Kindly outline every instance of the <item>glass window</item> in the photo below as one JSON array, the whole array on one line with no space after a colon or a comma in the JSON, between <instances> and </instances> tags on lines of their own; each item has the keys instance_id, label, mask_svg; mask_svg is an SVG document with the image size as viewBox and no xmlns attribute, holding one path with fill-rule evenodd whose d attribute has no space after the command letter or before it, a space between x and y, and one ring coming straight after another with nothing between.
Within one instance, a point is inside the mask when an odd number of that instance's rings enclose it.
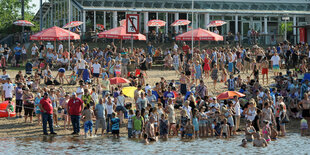
<instances>
[{"instance_id":1,"label":"glass window","mask_svg":"<svg viewBox=\"0 0 310 155\"><path fill-rule=\"evenodd\" d=\"M232 20L232 16L226 16L225 15L224 20Z\"/></svg>"}]
</instances>

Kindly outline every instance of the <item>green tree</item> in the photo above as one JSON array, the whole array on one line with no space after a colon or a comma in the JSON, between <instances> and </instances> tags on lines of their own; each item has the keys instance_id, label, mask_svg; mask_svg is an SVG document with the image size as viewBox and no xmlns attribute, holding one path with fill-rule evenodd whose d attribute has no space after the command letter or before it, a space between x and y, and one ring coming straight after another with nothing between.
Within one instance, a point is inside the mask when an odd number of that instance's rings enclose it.
<instances>
[{"instance_id":1,"label":"green tree","mask_svg":"<svg viewBox=\"0 0 310 155\"><path fill-rule=\"evenodd\" d=\"M21 7L22 5L20 0L0 0L0 33L3 34L8 34L18 32L20 32L22 28L19 26L13 25L13 23L14 21L22 19L21 12ZM35 5L31 6L30 3L33 0L24 0L25 7L25 11L24 16L25 14L25 20L32 22L34 15L30 10ZM35 27L33 28L24 28L27 29L36 29Z\"/></svg>"},{"instance_id":2,"label":"green tree","mask_svg":"<svg viewBox=\"0 0 310 155\"><path fill-rule=\"evenodd\" d=\"M293 22L287 22L286 26L287 30L287 33L289 33L293 31ZM279 24L280 30L280 34L284 35L285 31L285 22L283 22Z\"/></svg>"}]
</instances>

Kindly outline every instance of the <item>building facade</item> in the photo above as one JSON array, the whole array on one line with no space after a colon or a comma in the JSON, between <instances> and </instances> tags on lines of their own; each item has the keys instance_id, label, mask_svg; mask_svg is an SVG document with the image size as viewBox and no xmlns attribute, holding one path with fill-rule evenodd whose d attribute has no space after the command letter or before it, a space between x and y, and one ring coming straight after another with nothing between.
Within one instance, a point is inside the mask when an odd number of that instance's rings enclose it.
<instances>
[{"instance_id":1,"label":"building facade","mask_svg":"<svg viewBox=\"0 0 310 155\"><path fill-rule=\"evenodd\" d=\"M50 0L42 5L43 19L42 26L46 28L56 25L61 27L69 22L69 1L71 6L70 13L71 21L82 21L85 23L80 27L83 33L96 29L96 24L102 24L107 30L118 26L120 20L125 19L126 15L132 13L140 15L140 32L144 33L152 31L160 32L165 34L172 33L181 33L189 30L189 26L195 28L205 28L210 21L217 20L223 20L228 23L219 28L220 34L225 36L230 32L233 34L240 34L241 39L247 39L249 30L254 30L258 32L263 39L262 44L275 44L283 40L283 26L285 22L283 17L290 17L286 20L288 27L288 39L292 42L299 43L299 26L310 24L310 0L193 0L186 0L97 0ZM154 27L148 27L147 22L153 19L159 19L167 22L166 26L158 28ZM175 27L168 26L177 19L187 19L192 21L192 25ZM40 19L39 11L34 19ZM310 35L310 29L306 29L306 35Z\"/></svg>"}]
</instances>

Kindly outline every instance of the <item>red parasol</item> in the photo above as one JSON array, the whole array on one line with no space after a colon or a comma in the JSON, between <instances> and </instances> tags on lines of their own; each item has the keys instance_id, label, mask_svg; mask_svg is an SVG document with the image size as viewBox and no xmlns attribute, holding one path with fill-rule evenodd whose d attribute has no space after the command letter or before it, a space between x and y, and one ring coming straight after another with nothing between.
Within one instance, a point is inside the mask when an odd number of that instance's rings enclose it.
<instances>
[{"instance_id":1,"label":"red parasol","mask_svg":"<svg viewBox=\"0 0 310 155\"><path fill-rule=\"evenodd\" d=\"M98 34L98 37L101 38L119 39L126 40L130 40L131 38L131 36L133 36L133 40L146 40L146 37L144 35L140 34L127 34L126 31L126 26L119 26L121 27L114 28L107 31L102 32Z\"/></svg>"},{"instance_id":2,"label":"red parasol","mask_svg":"<svg viewBox=\"0 0 310 155\"><path fill-rule=\"evenodd\" d=\"M124 78L120 77L115 77L110 79L108 80L110 80L110 84L117 84L130 83L130 81Z\"/></svg>"},{"instance_id":3,"label":"red parasol","mask_svg":"<svg viewBox=\"0 0 310 155\"><path fill-rule=\"evenodd\" d=\"M210 31L204 29L198 28L199 29L192 30L184 33L177 36L176 35L176 40L192 40L192 34L193 36L193 40L199 41L202 40L208 40L217 41L221 41L223 40L223 36L221 36L217 34ZM192 32L193 30L193 34Z\"/></svg>"},{"instance_id":4,"label":"red parasol","mask_svg":"<svg viewBox=\"0 0 310 155\"><path fill-rule=\"evenodd\" d=\"M159 27L167 25L166 24L166 22L161 20L150 20L147 25L151 27Z\"/></svg>"},{"instance_id":5,"label":"red parasol","mask_svg":"<svg viewBox=\"0 0 310 155\"><path fill-rule=\"evenodd\" d=\"M218 95L217 98L217 99L222 100L229 99L233 99L234 96L242 97L246 96L245 95L239 92L233 91L228 91L224 92Z\"/></svg>"},{"instance_id":6,"label":"red parasol","mask_svg":"<svg viewBox=\"0 0 310 155\"><path fill-rule=\"evenodd\" d=\"M26 20L18 20L13 23L14 25L23 26L36 26L34 24Z\"/></svg>"},{"instance_id":7,"label":"red parasol","mask_svg":"<svg viewBox=\"0 0 310 155\"><path fill-rule=\"evenodd\" d=\"M207 27L214 27L221 26L225 24L226 24L226 22L221 20L214 20L216 21L212 21L205 27L209 28Z\"/></svg>"},{"instance_id":8,"label":"red parasol","mask_svg":"<svg viewBox=\"0 0 310 155\"><path fill-rule=\"evenodd\" d=\"M187 25L191 23L191 21L182 19L178 20L175 21L175 22L170 25L172 26L178 26Z\"/></svg>"},{"instance_id":9,"label":"red parasol","mask_svg":"<svg viewBox=\"0 0 310 155\"><path fill-rule=\"evenodd\" d=\"M100 24L96 24L97 28L100 28L98 29L103 30L104 29L104 25Z\"/></svg>"},{"instance_id":10,"label":"red parasol","mask_svg":"<svg viewBox=\"0 0 310 155\"><path fill-rule=\"evenodd\" d=\"M50 28L49 28L35 34L30 37L30 40L42 40L49 41L64 40L68 40L70 35L70 40L76 40L80 39L80 35L77 34L69 31L70 30L63 29L59 27L55 26Z\"/></svg>"},{"instance_id":11,"label":"red parasol","mask_svg":"<svg viewBox=\"0 0 310 155\"><path fill-rule=\"evenodd\" d=\"M79 21L73 21L69 23L67 23L67 24L62 27L64 28L69 28L76 27L83 24L83 22Z\"/></svg>"}]
</instances>

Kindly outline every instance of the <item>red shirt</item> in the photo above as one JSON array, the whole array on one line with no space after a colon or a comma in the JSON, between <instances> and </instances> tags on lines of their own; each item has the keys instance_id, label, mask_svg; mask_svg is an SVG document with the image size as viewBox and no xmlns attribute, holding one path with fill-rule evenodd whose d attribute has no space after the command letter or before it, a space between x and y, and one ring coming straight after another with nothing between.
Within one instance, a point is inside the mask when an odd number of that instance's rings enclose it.
<instances>
[{"instance_id":1,"label":"red shirt","mask_svg":"<svg viewBox=\"0 0 310 155\"><path fill-rule=\"evenodd\" d=\"M45 98L47 99L43 98L40 100L40 104L41 104L43 109L45 110L47 114L53 114L53 108L52 103L50 99L51 98ZM42 111L41 111L42 113L44 112Z\"/></svg>"},{"instance_id":2,"label":"red shirt","mask_svg":"<svg viewBox=\"0 0 310 155\"><path fill-rule=\"evenodd\" d=\"M73 99L71 98L68 103L69 110L69 114L72 115L81 115L82 107L81 107L83 103L83 101L79 98L75 97L77 98Z\"/></svg>"},{"instance_id":3,"label":"red shirt","mask_svg":"<svg viewBox=\"0 0 310 155\"><path fill-rule=\"evenodd\" d=\"M187 45L186 45L182 47L184 53L186 54L188 51L189 53L190 47Z\"/></svg>"}]
</instances>

